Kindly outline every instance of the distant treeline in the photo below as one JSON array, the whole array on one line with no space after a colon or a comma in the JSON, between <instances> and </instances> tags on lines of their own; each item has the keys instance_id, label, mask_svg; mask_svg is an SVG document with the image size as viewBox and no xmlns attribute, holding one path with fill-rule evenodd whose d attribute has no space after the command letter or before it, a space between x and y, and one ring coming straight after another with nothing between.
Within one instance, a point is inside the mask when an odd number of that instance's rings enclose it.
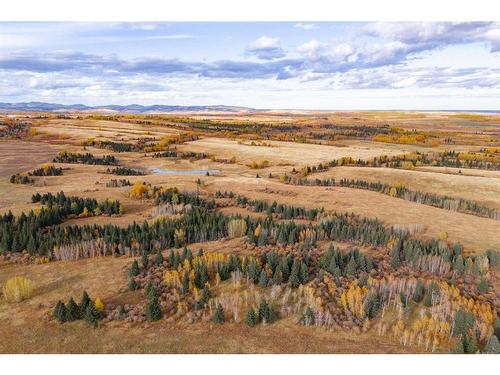
<instances>
[{"instance_id":1,"label":"distant treeline","mask_svg":"<svg viewBox=\"0 0 500 375\"><path fill-rule=\"evenodd\" d=\"M30 178L32 176L58 176L63 174L62 168L58 168L51 165L49 166L45 166L34 170L34 171L23 174L19 173L15 174L10 177L10 182L18 184L29 184L34 183L34 179Z\"/></svg>"},{"instance_id":2,"label":"distant treeline","mask_svg":"<svg viewBox=\"0 0 500 375\"><path fill-rule=\"evenodd\" d=\"M143 171L126 167L118 167L111 169L107 168L107 173L122 176L141 176L146 174Z\"/></svg>"},{"instance_id":3,"label":"distant treeline","mask_svg":"<svg viewBox=\"0 0 500 375\"><path fill-rule=\"evenodd\" d=\"M65 151L61 151L53 160L53 162L62 163L82 164L99 165L117 165L117 159L112 155L106 155L102 157L95 157L93 154L89 153L82 154L78 153L74 153Z\"/></svg>"}]
</instances>

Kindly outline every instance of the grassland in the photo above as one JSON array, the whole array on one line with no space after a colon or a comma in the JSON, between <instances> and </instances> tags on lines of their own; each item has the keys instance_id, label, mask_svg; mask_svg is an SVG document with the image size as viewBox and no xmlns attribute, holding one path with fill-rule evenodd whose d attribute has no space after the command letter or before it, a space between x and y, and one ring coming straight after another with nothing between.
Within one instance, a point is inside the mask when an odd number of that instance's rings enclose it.
<instances>
[{"instance_id":1,"label":"grassland","mask_svg":"<svg viewBox=\"0 0 500 375\"><path fill-rule=\"evenodd\" d=\"M121 228L146 221L153 225L157 217L153 213L160 205L151 195L138 199L130 194L131 186L111 187L111 179L127 179L131 185L145 182L149 187L177 188L179 195L192 194L215 202L215 212L227 216L237 215L263 221L269 214L235 202L236 197L217 197L220 192L232 192L250 199L325 211L326 218L333 213L352 213L363 218L378 219L383 227L419 227L409 238L416 240L439 239L440 246L451 246L457 242L463 244L463 257L484 256L487 249L500 251L500 221L411 202L378 192L335 186L300 186L283 183L280 177L308 166L323 164L345 157L367 161L382 156L395 156L417 151L478 151L484 147L500 147L500 117L493 115L470 116L445 113L407 113L362 112L358 113L265 113L250 115L135 116L74 114L65 117L47 114L29 119L31 130L22 140L9 137L0 138L0 216L10 211L17 216L42 206L31 202L32 195L64 191L65 195L98 200L117 199L124 208L120 215L74 215L63 220L61 227L113 224ZM101 323L95 330L81 321L61 324L53 319L53 310L57 302L73 296L78 301L84 289L94 298L100 297L108 305L141 304L145 299L145 285L134 291L129 291L129 269L136 256L122 254L69 261L58 261L49 255L4 252L0 258L0 286L13 276L26 276L35 286L32 298L17 304L8 303L0 297L1 353L294 353L409 353L450 351L458 339L440 340L437 345L404 344L393 326L398 319L396 311L375 318L366 326L328 328L299 324L300 314L283 315L277 322L250 328L242 321L229 320L223 325L204 320L190 321L180 314L156 322L111 320ZM405 186L414 190L470 200L493 209L500 209L500 171L422 166L410 169L336 166L321 172L309 174L308 178L347 178ZM310 270L317 271L317 263L332 241L322 239L305 247L303 238L295 247L271 243L260 247L244 236L188 244L193 251L203 247L204 253L258 257L269 251L303 257L302 246L313 255ZM391 246L333 240L344 255L355 247L374 258L377 266L374 278L420 277L427 281L449 282L451 273L435 274L416 271L404 265L399 271L391 269ZM488 305L497 313L500 305L499 270L493 267L483 274L459 276L456 282L462 294ZM141 170L142 176L120 176L109 174L107 165L53 163L52 159L62 150L72 153L90 153L96 157L114 155L119 166ZM155 146L160 151L170 150L192 156L152 157L154 153L142 148L127 152L115 152L89 140ZM10 183L10 175L32 171L49 162L63 169L63 175L35 177L33 184ZM401 134L420 131L423 141L404 143L375 141L377 134ZM327 219L323 216L286 218L271 215L277 223L313 226ZM210 280L213 297L223 302L226 289L231 290L230 279L216 285ZM404 321L409 326L428 310L421 304L414 303ZM334 294L331 290L321 296L327 299L337 298L354 280L343 275ZM154 172L154 168L172 171L218 170L208 174L163 174ZM308 285L321 291L327 283L315 272ZM490 285L489 291L478 295L476 285L485 277ZM380 334L380 326L390 326L388 334ZM180 218L182 213L161 215L167 218ZM172 248L162 248L165 259L172 252Z\"/></svg>"}]
</instances>

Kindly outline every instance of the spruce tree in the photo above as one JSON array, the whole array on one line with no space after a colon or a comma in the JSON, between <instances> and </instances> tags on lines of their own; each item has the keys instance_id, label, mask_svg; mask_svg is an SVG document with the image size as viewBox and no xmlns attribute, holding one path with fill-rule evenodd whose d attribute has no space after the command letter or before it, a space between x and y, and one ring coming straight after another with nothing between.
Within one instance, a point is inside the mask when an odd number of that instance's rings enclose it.
<instances>
[{"instance_id":1,"label":"spruce tree","mask_svg":"<svg viewBox=\"0 0 500 375\"><path fill-rule=\"evenodd\" d=\"M138 285L134 278L135 277L130 277L129 284L128 283L129 290L133 291L138 289Z\"/></svg>"},{"instance_id":2,"label":"spruce tree","mask_svg":"<svg viewBox=\"0 0 500 375\"><path fill-rule=\"evenodd\" d=\"M76 303L72 297L71 297L66 307L66 312L65 321L70 322L80 319L80 313L78 305Z\"/></svg>"},{"instance_id":3,"label":"spruce tree","mask_svg":"<svg viewBox=\"0 0 500 375\"><path fill-rule=\"evenodd\" d=\"M289 278L290 285L292 288L296 288L300 285L300 281L297 272L292 272Z\"/></svg>"},{"instance_id":4,"label":"spruce tree","mask_svg":"<svg viewBox=\"0 0 500 375\"><path fill-rule=\"evenodd\" d=\"M280 285L283 281L283 277L281 269L277 268L274 273L273 278L273 284L276 285Z\"/></svg>"},{"instance_id":5,"label":"spruce tree","mask_svg":"<svg viewBox=\"0 0 500 375\"><path fill-rule=\"evenodd\" d=\"M54 315L57 320L62 323L64 323L66 319L66 308L63 302L59 300L55 308Z\"/></svg>"},{"instance_id":6,"label":"spruce tree","mask_svg":"<svg viewBox=\"0 0 500 375\"><path fill-rule=\"evenodd\" d=\"M415 290L412 297L414 301L418 303L419 302L422 300L423 296L423 283L419 278L416 283Z\"/></svg>"},{"instance_id":7,"label":"spruce tree","mask_svg":"<svg viewBox=\"0 0 500 375\"><path fill-rule=\"evenodd\" d=\"M198 302L198 308L202 308L206 306L208 302L211 297L211 294L209 289L207 285L204 285L200 299Z\"/></svg>"},{"instance_id":8,"label":"spruce tree","mask_svg":"<svg viewBox=\"0 0 500 375\"><path fill-rule=\"evenodd\" d=\"M145 250L144 252L143 250L141 258L142 267L146 270L149 264L149 261L148 256Z\"/></svg>"},{"instance_id":9,"label":"spruce tree","mask_svg":"<svg viewBox=\"0 0 500 375\"><path fill-rule=\"evenodd\" d=\"M472 337L470 337L466 335L464 339L464 347L465 353L470 354L476 354L478 350L478 345L476 336L473 333Z\"/></svg>"},{"instance_id":10,"label":"spruce tree","mask_svg":"<svg viewBox=\"0 0 500 375\"><path fill-rule=\"evenodd\" d=\"M494 335L492 335L487 342L487 343L484 349L483 353L488 354L500 354L500 344L498 338Z\"/></svg>"},{"instance_id":11,"label":"spruce tree","mask_svg":"<svg viewBox=\"0 0 500 375\"><path fill-rule=\"evenodd\" d=\"M94 306L93 303L89 303L86 308L83 318L84 321L91 326L96 327L97 327L98 319L99 315Z\"/></svg>"},{"instance_id":12,"label":"spruce tree","mask_svg":"<svg viewBox=\"0 0 500 375\"><path fill-rule=\"evenodd\" d=\"M494 333L500 340L500 318L497 317L494 322L493 325Z\"/></svg>"},{"instance_id":13,"label":"spruce tree","mask_svg":"<svg viewBox=\"0 0 500 375\"><path fill-rule=\"evenodd\" d=\"M480 282L477 287L478 291L482 293L488 293L489 289L489 287L488 282L486 278L482 278Z\"/></svg>"},{"instance_id":14,"label":"spruce tree","mask_svg":"<svg viewBox=\"0 0 500 375\"><path fill-rule=\"evenodd\" d=\"M155 263L157 266L161 266L162 265L164 260L161 250L158 250L158 251L155 258Z\"/></svg>"},{"instance_id":15,"label":"spruce tree","mask_svg":"<svg viewBox=\"0 0 500 375\"><path fill-rule=\"evenodd\" d=\"M184 273L182 281L182 291L183 293L187 293L189 290L189 274L187 270Z\"/></svg>"},{"instance_id":16,"label":"spruce tree","mask_svg":"<svg viewBox=\"0 0 500 375\"><path fill-rule=\"evenodd\" d=\"M266 288L268 284L268 279L267 274L264 268L263 268L260 274L258 285L261 288Z\"/></svg>"},{"instance_id":17,"label":"spruce tree","mask_svg":"<svg viewBox=\"0 0 500 375\"><path fill-rule=\"evenodd\" d=\"M212 318L212 319L215 323L222 324L225 322L224 309L220 302L217 306L217 307Z\"/></svg>"},{"instance_id":18,"label":"spruce tree","mask_svg":"<svg viewBox=\"0 0 500 375\"><path fill-rule=\"evenodd\" d=\"M308 306L305 313L304 318L304 324L308 326L311 326L315 324L315 319L314 314L310 306Z\"/></svg>"},{"instance_id":19,"label":"spruce tree","mask_svg":"<svg viewBox=\"0 0 500 375\"><path fill-rule=\"evenodd\" d=\"M309 273L306 264L302 262L301 264L300 271L300 280L302 284L306 284L309 280Z\"/></svg>"},{"instance_id":20,"label":"spruce tree","mask_svg":"<svg viewBox=\"0 0 500 375\"><path fill-rule=\"evenodd\" d=\"M259 306L258 313L258 318L260 322L268 322L269 318L270 311L269 306L266 301L267 300L262 299Z\"/></svg>"},{"instance_id":21,"label":"spruce tree","mask_svg":"<svg viewBox=\"0 0 500 375\"><path fill-rule=\"evenodd\" d=\"M391 266L396 269L397 269L400 267L401 263L400 256L400 252L399 243L395 245L391 251L390 255L391 257Z\"/></svg>"},{"instance_id":22,"label":"spruce tree","mask_svg":"<svg viewBox=\"0 0 500 375\"><path fill-rule=\"evenodd\" d=\"M86 312L87 306L92 303L91 302L90 298L87 292L85 291L83 291L82 298L79 306L79 310L81 315L81 319L83 319L83 317Z\"/></svg>"},{"instance_id":23,"label":"spruce tree","mask_svg":"<svg viewBox=\"0 0 500 375\"><path fill-rule=\"evenodd\" d=\"M138 275L139 273L139 266L137 260L134 260L129 271L129 276L134 277Z\"/></svg>"},{"instance_id":24,"label":"spruce tree","mask_svg":"<svg viewBox=\"0 0 500 375\"><path fill-rule=\"evenodd\" d=\"M351 256L349 261L346 267L346 274L352 276L354 276L356 273L357 266L354 257Z\"/></svg>"},{"instance_id":25,"label":"spruce tree","mask_svg":"<svg viewBox=\"0 0 500 375\"><path fill-rule=\"evenodd\" d=\"M257 323L257 319L256 314L253 308L250 308L247 313L246 318L246 324L250 327L254 327Z\"/></svg>"},{"instance_id":26,"label":"spruce tree","mask_svg":"<svg viewBox=\"0 0 500 375\"><path fill-rule=\"evenodd\" d=\"M149 291L147 296L148 302L147 300L146 311L146 316L149 321L156 321L161 319L162 315L160 306L155 288L151 287Z\"/></svg>"}]
</instances>

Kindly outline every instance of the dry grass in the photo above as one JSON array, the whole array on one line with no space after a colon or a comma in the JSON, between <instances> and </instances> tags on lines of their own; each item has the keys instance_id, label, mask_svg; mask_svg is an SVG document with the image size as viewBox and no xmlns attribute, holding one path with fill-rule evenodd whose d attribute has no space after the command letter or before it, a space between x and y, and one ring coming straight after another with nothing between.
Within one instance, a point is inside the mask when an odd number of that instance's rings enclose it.
<instances>
[{"instance_id":1,"label":"dry grass","mask_svg":"<svg viewBox=\"0 0 500 375\"><path fill-rule=\"evenodd\" d=\"M204 138L199 140L187 143L184 148L197 152L206 152L217 157L227 157L236 156L238 163L248 164L254 161L258 162L264 160L268 160L271 164L282 163L290 163L298 166L308 164L317 164L321 162L326 162L346 156L350 156L356 159L370 159L376 156L383 155L395 155L401 153L401 149L389 148L375 144L370 147L338 147L287 142L269 141L271 147L265 146L252 146L221 138Z\"/></svg>"},{"instance_id":2,"label":"dry grass","mask_svg":"<svg viewBox=\"0 0 500 375\"><path fill-rule=\"evenodd\" d=\"M359 334L298 326L294 319L281 320L274 325L249 328L243 324L228 323L223 326L203 323L189 324L181 322L168 323L164 320L154 323L136 323L112 322L94 329L81 322L67 323L62 325L56 322L47 322L43 318L47 311L51 311L59 299L67 300L71 295L78 301L84 288L94 298L100 297L105 303L130 303L137 299L139 292L122 292L126 285L126 271L123 266L128 267L131 262L129 258L108 258L82 260L74 262L56 262L40 265L0 266L0 283L14 274L29 274L37 285L36 294L31 300L15 305L0 304L0 325L2 329L2 339L0 343L0 353L354 353L387 353L418 352L419 348L403 348L395 338L377 336L374 332ZM219 249L221 244L211 243L203 247L208 252L212 246ZM227 241L234 249L236 242Z\"/></svg>"},{"instance_id":3,"label":"dry grass","mask_svg":"<svg viewBox=\"0 0 500 375\"><path fill-rule=\"evenodd\" d=\"M326 172L310 175L308 178L312 179L317 178L321 179L328 178L342 179L340 178L359 179L374 182L381 182L394 185L399 183L405 186L409 189L449 196L457 198L462 198L476 201L486 206L494 208L500 208L500 179L496 177L487 177L455 174L435 173L430 170L426 171L418 170L404 170L387 168L343 167L333 168Z\"/></svg>"}]
</instances>

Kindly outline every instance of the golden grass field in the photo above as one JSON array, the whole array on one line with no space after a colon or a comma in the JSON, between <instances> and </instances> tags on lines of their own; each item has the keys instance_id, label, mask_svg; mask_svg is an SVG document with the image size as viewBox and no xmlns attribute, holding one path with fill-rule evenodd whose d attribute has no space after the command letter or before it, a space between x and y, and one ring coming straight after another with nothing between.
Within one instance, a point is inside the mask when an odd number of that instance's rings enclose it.
<instances>
[{"instance_id":1,"label":"golden grass field","mask_svg":"<svg viewBox=\"0 0 500 375\"><path fill-rule=\"evenodd\" d=\"M371 191L339 187L303 186L286 185L268 174L279 175L307 165L315 165L348 156L366 160L382 155L398 155L409 152L427 150L429 146L381 143L365 139L343 139L336 146L278 141L266 141L270 146L252 146L249 139L228 138L212 133L201 134L199 139L174 146L181 151L205 152L216 158L236 158L234 165L206 159L198 160L154 158L142 152L115 153L109 150L81 146L80 142L90 139L134 142L144 138L160 138L181 133L175 126L156 125L150 126L118 121L63 119L51 119L39 123L35 134L22 140L0 139L0 215L11 210L16 216L39 205L31 203L33 193L57 192L102 200L109 198L121 200L125 209L124 215L113 217L100 216L70 219L61 225L112 224L122 226L151 219L150 213L154 206L151 201L134 199L128 195L129 187L105 187L111 179L126 178L132 182L143 181L155 186L178 187L180 191L199 191L202 196L211 196L217 191L230 191L255 199L342 212L352 212L361 216L380 219L385 225L416 224L423 226L422 238L429 239L447 233L447 241L463 243L465 254L483 254L486 249L500 250L500 221L423 205ZM0 260L0 285L13 276L27 276L35 285L33 297L14 306L0 298L0 353L298 353L390 353L423 352L422 346L403 347L395 337L377 335L373 329L363 334L300 326L292 319L284 319L275 324L251 329L242 323L228 323L221 326L210 323L165 322L141 323L109 322L94 330L81 322L62 325L45 319L59 299L67 300L71 295L78 301L84 288L93 297L99 297L107 303L127 303L141 297L138 292L127 292L127 271L133 260L128 257L104 257L69 262L56 261L45 264L14 264ZM425 166L412 170L381 168L336 167L308 178L349 178L403 185L415 190L474 200L488 207L500 209L500 171L460 169ZM437 113L430 114L376 113L330 113L324 117L339 124L387 124L407 129L433 130L459 134L458 139L468 139L480 127L482 134L488 137L500 129L498 117L475 118ZM105 173L107 166L75 164L54 164L63 168L63 176L38 177L35 185L12 184L8 181L12 174L30 171L51 160L61 150L92 153L97 156L114 154L121 165L146 171L146 176L115 176ZM326 120L309 115L282 114L278 115L258 114L254 116L192 116L199 118L247 121L274 122L278 116L282 123L321 123ZM247 250L243 239L192 245L193 249L241 254ZM188 174L159 174L151 172L153 168L173 170L218 169L221 173L208 176ZM219 210L225 213L265 217L264 213L251 212L241 208L227 207ZM478 144L458 143L455 150L478 150ZM248 164L268 160L269 167L253 170ZM498 295L498 276L492 275L495 291ZM441 145L436 150L448 149Z\"/></svg>"}]
</instances>

